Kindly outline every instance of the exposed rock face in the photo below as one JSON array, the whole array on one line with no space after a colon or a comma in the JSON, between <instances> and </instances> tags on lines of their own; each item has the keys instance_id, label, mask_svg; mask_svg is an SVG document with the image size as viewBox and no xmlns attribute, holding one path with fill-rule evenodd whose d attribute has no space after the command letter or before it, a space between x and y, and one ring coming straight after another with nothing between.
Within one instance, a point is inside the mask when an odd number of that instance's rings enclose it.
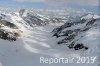
<instances>
[{"instance_id":1,"label":"exposed rock face","mask_svg":"<svg viewBox=\"0 0 100 66\"><path fill-rule=\"evenodd\" d=\"M25 11L25 9L20 9L19 13L19 17L20 15L22 17Z\"/></svg>"},{"instance_id":2,"label":"exposed rock face","mask_svg":"<svg viewBox=\"0 0 100 66\"><path fill-rule=\"evenodd\" d=\"M45 24L45 22L41 20L41 19L37 17L33 14L33 15L28 13L27 16L28 17L23 17L24 20L31 26L37 25L41 25Z\"/></svg>"},{"instance_id":3,"label":"exposed rock face","mask_svg":"<svg viewBox=\"0 0 100 66\"><path fill-rule=\"evenodd\" d=\"M6 40L12 41L16 41L16 37L17 38L13 33L5 31L6 30L0 29L0 38Z\"/></svg>"},{"instance_id":4,"label":"exposed rock face","mask_svg":"<svg viewBox=\"0 0 100 66\"><path fill-rule=\"evenodd\" d=\"M73 21L67 22L63 25L57 28L55 28L52 32L54 37L55 36L58 38L62 37L63 39L60 40L56 43L59 44L64 44L68 45L69 48L74 48L76 50L83 49L83 48L87 50L89 48L83 45L85 44L80 42L81 43L77 43L80 39L84 37L85 32L86 32L92 28L95 27L97 27L96 24L97 26L100 20L100 18L90 18L88 19L81 19L78 21ZM73 26L75 26L79 25L77 26L82 25L78 28L74 27L73 29ZM82 34L83 32L83 36ZM99 25L100 27L100 24Z\"/></svg>"},{"instance_id":5,"label":"exposed rock face","mask_svg":"<svg viewBox=\"0 0 100 66\"><path fill-rule=\"evenodd\" d=\"M20 36L17 36L20 34L16 32L13 32L13 30L18 30L19 29L15 24L8 21L4 19L3 18L4 14L3 16L0 16L0 38L6 40L12 41L16 41L18 39L16 38ZM9 30L5 29L8 28L9 28Z\"/></svg>"},{"instance_id":6,"label":"exposed rock face","mask_svg":"<svg viewBox=\"0 0 100 66\"><path fill-rule=\"evenodd\" d=\"M8 26L9 28L18 29L18 27L14 24L5 20L0 20L0 25Z\"/></svg>"},{"instance_id":7,"label":"exposed rock face","mask_svg":"<svg viewBox=\"0 0 100 66\"><path fill-rule=\"evenodd\" d=\"M29 12L26 10L25 9L21 9L19 12L20 17L25 21L28 22L26 23L32 27L35 25L41 26L42 25L48 24L49 20L48 18L41 15L33 12Z\"/></svg>"},{"instance_id":8,"label":"exposed rock face","mask_svg":"<svg viewBox=\"0 0 100 66\"><path fill-rule=\"evenodd\" d=\"M35 25L41 26L51 23L59 23L68 21L66 17L66 20L65 18L53 17L49 17L45 16L35 13L32 11L28 11L24 9L22 9L19 11L19 15L24 21L28 22L26 23L32 27Z\"/></svg>"}]
</instances>

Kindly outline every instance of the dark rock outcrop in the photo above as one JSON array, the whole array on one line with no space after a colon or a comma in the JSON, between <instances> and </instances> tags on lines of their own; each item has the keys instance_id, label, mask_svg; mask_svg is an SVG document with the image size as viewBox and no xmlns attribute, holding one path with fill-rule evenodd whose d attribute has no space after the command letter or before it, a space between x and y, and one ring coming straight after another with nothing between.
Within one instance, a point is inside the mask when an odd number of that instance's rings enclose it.
<instances>
[{"instance_id":1,"label":"dark rock outcrop","mask_svg":"<svg viewBox=\"0 0 100 66\"><path fill-rule=\"evenodd\" d=\"M6 40L12 41L16 41L17 38L13 33L5 31L6 30L0 29L0 38Z\"/></svg>"},{"instance_id":2,"label":"dark rock outcrop","mask_svg":"<svg viewBox=\"0 0 100 66\"><path fill-rule=\"evenodd\" d=\"M55 28L52 32L54 37L55 35L58 39L59 38L64 36L64 38L58 41L57 44L65 44L70 48L74 48L76 50L82 49L86 49L87 51L88 47L84 46L84 43L77 43L80 39L84 37L84 35L81 36L81 34L86 32L91 29L91 28L95 26L95 28L97 24L98 25L99 20L100 22L100 17L99 19L97 18L98 19L94 18L89 18L91 19L81 19L77 21L73 21L67 22L63 25L57 28ZM84 25L79 27L82 27L80 28L72 28L72 27L77 25Z\"/></svg>"}]
</instances>

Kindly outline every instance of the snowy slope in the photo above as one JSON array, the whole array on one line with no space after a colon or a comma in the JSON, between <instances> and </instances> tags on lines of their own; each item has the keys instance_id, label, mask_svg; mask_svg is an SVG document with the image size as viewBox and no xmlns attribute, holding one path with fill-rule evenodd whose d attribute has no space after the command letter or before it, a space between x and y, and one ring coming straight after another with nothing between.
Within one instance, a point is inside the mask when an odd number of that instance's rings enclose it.
<instances>
[{"instance_id":1,"label":"snowy slope","mask_svg":"<svg viewBox=\"0 0 100 66\"><path fill-rule=\"evenodd\" d=\"M92 14L88 14L86 15L79 19L81 20L77 21L70 21L68 24L68 22L63 25L59 27L54 29L52 32L53 32L53 36L56 36L57 40L57 44L59 45L60 44L66 46L70 49L75 50L73 49L77 50L84 51L84 49L86 49L84 53L85 54L80 55L83 56L96 56L98 57L99 50L100 38L100 16L99 16ZM81 46L78 44L82 44ZM92 65L95 66L97 65ZM88 47L88 51L87 49Z\"/></svg>"},{"instance_id":2,"label":"snowy slope","mask_svg":"<svg viewBox=\"0 0 100 66\"><path fill-rule=\"evenodd\" d=\"M48 66L49 64L40 64L39 58L41 57L41 56L50 58L59 57L75 57L86 56L84 57L91 56L97 56L98 54L98 40L100 39L96 40L97 42L97 44L93 41L95 41L94 37L92 38L90 37L92 36L87 37L92 39L87 39L89 40L88 41L92 41L92 43L87 45L89 45L89 50L85 51L77 51L71 50L65 46L60 46L55 43L58 41L53 41L57 39L56 38L52 38L50 31L51 30L56 26L54 25L48 25L50 26L41 27L37 27L32 30L35 30L29 33L31 34L28 34L28 35L21 38L14 42L12 42L1 40L0 41L3 44L0 44L0 50L1 48L0 55L0 62L1 62L3 66L33 66L34 64L38 66L44 65L42 66ZM80 66L80 65L83 66L81 65L86 66L96 66L97 63L93 64L89 63L91 64L80 64L74 63L70 63L68 64L51 64L49 65L52 66L62 66L60 65L64 66L68 65L69 66L75 66L73 65ZM91 35L96 35L94 34L96 33L92 34ZM91 33L91 32L92 31L88 32ZM96 37L98 37L97 35ZM87 43L89 42L85 42ZM95 45L93 44L95 43Z\"/></svg>"},{"instance_id":3,"label":"snowy slope","mask_svg":"<svg viewBox=\"0 0 100 66\"><path fill-rule=\"evenodd\" d=\"M36 66L81 66L97 66L99 61L97 59L95 63L66 63L68 64L63 63L59 63L47 64L49 63L44 64L40 63L40 57L54 58L58 58L65 57L63 58L70 57L75 57L73 58L82 57L89 57L94 56L98 57L99 50L100 30L99 31L100 27L100 20L97 20L96 24L98 24L94 27L93 27L89 30L84 33L78 35L84 35L84 38L83 38L78 41L83 42L84 42L85 46L89 47L89 49L85 51L83 50L78 50L76 51L72 49L70 49L65 45L58 45L57 43L59 39L60 38L52 37L52 34L54 33L51 32L53 29L63 25L65 21L66 22L69 22L70 19L62 22L63 23L59 22L54 18L50 19L52 18L45 17L39 14L34 14L29 12L30 14L23 12L21 14L17 12L9 13L4 13L2 12L0 13L5 15L0 15L2 19L0 19L3 26L0 29L0 30L2 29L8 32L11 32L11 35L14 31L21 34L22 35L18 36L16 41L11 41L0 39L0 65L3 66ZM78 27L74 26L74 25L69 29L81 28L89 21L86 21L86 23L78 24ZM9 22L10 22L10 25L13 24L18 28L15 29L12 27L8 27L10 26L6 24ZM70 28L63 28L66 29L63 31L65 31ZM39 25L41 23L46 24L44 25ZM34 23L34 21L38 22L38 24L36 23ZM3 19L5 21L2 23ZM38 26L33 26L37 24ZM84 18L81 19L85 19L85 16ZM34 24L31 26L29 25ZM59 20L61 19L62 20L60 17ZM76 62L76 60L73 61ZM50 22L45 22L48 21ZM64 26L66 27L66 25ZM60 39L62 39L61 37ZM52 22L53 21L55 22Z\"/></svg>"},{"instance_id":4,"label":"snowy slope","mask_svg":"<svg viewBox=\"0 0 100 66\"><path fill-rule=\"evenodd\" d=\"M63 44L68 45L69 48L74 48L75 50L84 49L82 48L87 49L89 48L83 45L85 42L82 42L84 43L81 42L85 40L83 39L88 33L87 32L92 29L93 31L93 28L99 30L100 28L99 27L100 25L99 20L100 22L100 17L98 16L93 15L89 16L91 15L87 15L83 17L78 21L71 21L67 22L63 25L59 27L54 29L52 32L54 33L53 36L55 36L59 39L60 38L62 39L58 40L58 44ZM97 34L98 36L98 31ZM81 47L80 45L81 43Z\"/></svg>"}]
</instances>

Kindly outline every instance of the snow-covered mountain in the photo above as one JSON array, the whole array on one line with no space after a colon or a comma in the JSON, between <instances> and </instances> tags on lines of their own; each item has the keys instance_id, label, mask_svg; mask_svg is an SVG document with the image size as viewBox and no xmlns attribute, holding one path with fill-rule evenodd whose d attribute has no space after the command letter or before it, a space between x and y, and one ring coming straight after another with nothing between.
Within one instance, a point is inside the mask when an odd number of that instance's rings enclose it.
<instances>
[{"instance_id":1,"label":"snow-covered mountain","mask_svg":"<svg viewBox=\"0 0 100 66\"><path fill-rule=\"evenodd\" d=\"M58 44L63 44L68 45L69 48L74 48L75 50L84 49L82 48L87 49L89 48L83 45L85 44L83 43L87 42L83 40L87 39L87 33L90 33L88 32L96 30L99 31L100 29L100 16L99 16L92 14L88 14L80 18L80 20L74 21L73 20L65 23L65 24L59 27L54 29L52 32L54 33L53 36L57 36L55 37L60 38L61 36L61 38L58 42ZM94 37L95 39L95 36Z\"/></svg>"},{"instance_id":2,"label":"snow-covered mountain","mask_svg":"<svg viewBox=\"0 0 100 66\"><path fill-rule=\"evenodd\" d=\"M94 14L88 13L84 14L84 15L80 13L80 16L75 14L76 18L73 19L70 14L68 17L62 16L58 17L58 16L51 17L47 15L47 16L42 15L37 13L33 11L29 11L25 9L21 9L21 10L13 12L14 11L9 12L5 11L6 10L0 11L0 65L3 66L35 66L33 65L40 66L81 66L96 66L99 64L99 60L97 58L95 62L96 63L83 63L85 64L79 63L81 64L75 63L70 63L64 64L60 63L48 64L49 63L44 64L40 63L40 62L39 58L42 57L52 58L56 58L65 57L63 58L70 57L75 57L73 58L82 57L90 57L94 56L99 57L98 52L99 54L100 34L100 16ZM57 37L52 37L52 35L55 36ZM73 50L74 47L75 50ZM73 61L76 62L76 60ZM86 51L83 50L85 49ZM70 49L71 47L72 49ZM60 45L61 44L63 45ZM79 50L80 49L82 50ZM75 51L76 50L78 51Z\"/></svg>"},{"instance_id":3,"label":"snow-covered mountain","mask_svg":"<svg viewBox=\"0 0 100 66\"><path fill-rule=\"evenodd\" d=\"M4 30L6 33L9 32L13 35L14 34L10 32L14 32L18 34L18 32L23 32L23 30L25 30L27 28L32 28L37 25L37 26L41 26L51 23L55 23L59 22L57 23L61 22L65 22L68 20L63 20L63 18L52 18L43 16L39 14L32 12L34 11L29 11L24 9L20 9L20 11L18 12L5 12L7 11L3 12L1 10L0 14L0 18L1 30L1 34ZM16 31L17 29L17 33ZM4 32L3 34L5 34ZM3 39L5 39L4 37Z\"/></svg>"}]
</instances>

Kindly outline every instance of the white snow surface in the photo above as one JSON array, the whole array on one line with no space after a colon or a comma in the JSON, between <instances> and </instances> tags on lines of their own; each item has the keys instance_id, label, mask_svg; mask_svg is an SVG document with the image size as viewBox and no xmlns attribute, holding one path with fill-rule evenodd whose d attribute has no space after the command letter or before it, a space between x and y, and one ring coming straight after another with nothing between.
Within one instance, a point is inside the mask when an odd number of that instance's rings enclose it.
<instances>
[{"instance_id":1,"label":"white snow surface","mask_svg":"<svg viewBox=\"0 0 100 66\"><path fill-rule=\"evenodd\" d=\"M99 34L100 36L100 30L94 28L87 32L86 37L79 41L85 41L87 45L88 47L89 45L89 50L86 51L82 50L76 51L72 49L67 48L67 46L57 45L57 41L55 37L52 37L52 35L51 31L56 27L60 25L61 24L50 24L45 26L39 27L35 27L32 29L27 29L26 34L19 38L17 41L13 42L7 41L0 39L0 63L1 61L0 65L3 66L35 66L33 65L38 66L81 66L79 65L84 66L97 66L98 62L92 63L82 63L84 64L80 63L79 64L77 63L72 63L62 64L64 63L58 64L60 63L52 64L41 64L40 61L40 57L54 58L58 57L57 58L63 57L67 58L65 57L79 57L83 56L85 57L98 56L99 49L98 47L100 38Z\"/></svg>"},{"instance_id":2,"label":"white snow surface","mask_svg":"<svg viewBox=\"0 0 100 66\"><path fill-rule=\"evenodd\" d=\"M86 34L85 37L80 40L80 42L84 41L87 47L88 45L89 49L85 51L86 50L82 50L76 51L72 49L70 49L65 45L58 45L57 42L58 40L54 37L52 37L52 35L51 31L55 28L63 24L58 23L60 24L58 24L54 23L56 24L49 24L45 26L38 26L33 28L33 29L25 24L25 20L24 22L21 18L18 17L20 16L13 16L10 14L8 14L9 17L5 20L10 20L8 21L12 22L18 26L23 32L22 36L17 39L18 40L13 42L7 41L0 39L0 66L96 66L100 63L97 58L95 63L68 63L64 64L66 63L62 63L44 64L40 63L40 57L54 58L58 58L65 57L63 58L71 57L75 57L73 58L80 57L90 57L94 56L99 57L100 51L99 46L100 48L100 30L95 28L93 28L87 32L84 34ZM4 27L6 28L2 28L5 29L9 30L11 29Z\"/></svg>"}]
</instances>

